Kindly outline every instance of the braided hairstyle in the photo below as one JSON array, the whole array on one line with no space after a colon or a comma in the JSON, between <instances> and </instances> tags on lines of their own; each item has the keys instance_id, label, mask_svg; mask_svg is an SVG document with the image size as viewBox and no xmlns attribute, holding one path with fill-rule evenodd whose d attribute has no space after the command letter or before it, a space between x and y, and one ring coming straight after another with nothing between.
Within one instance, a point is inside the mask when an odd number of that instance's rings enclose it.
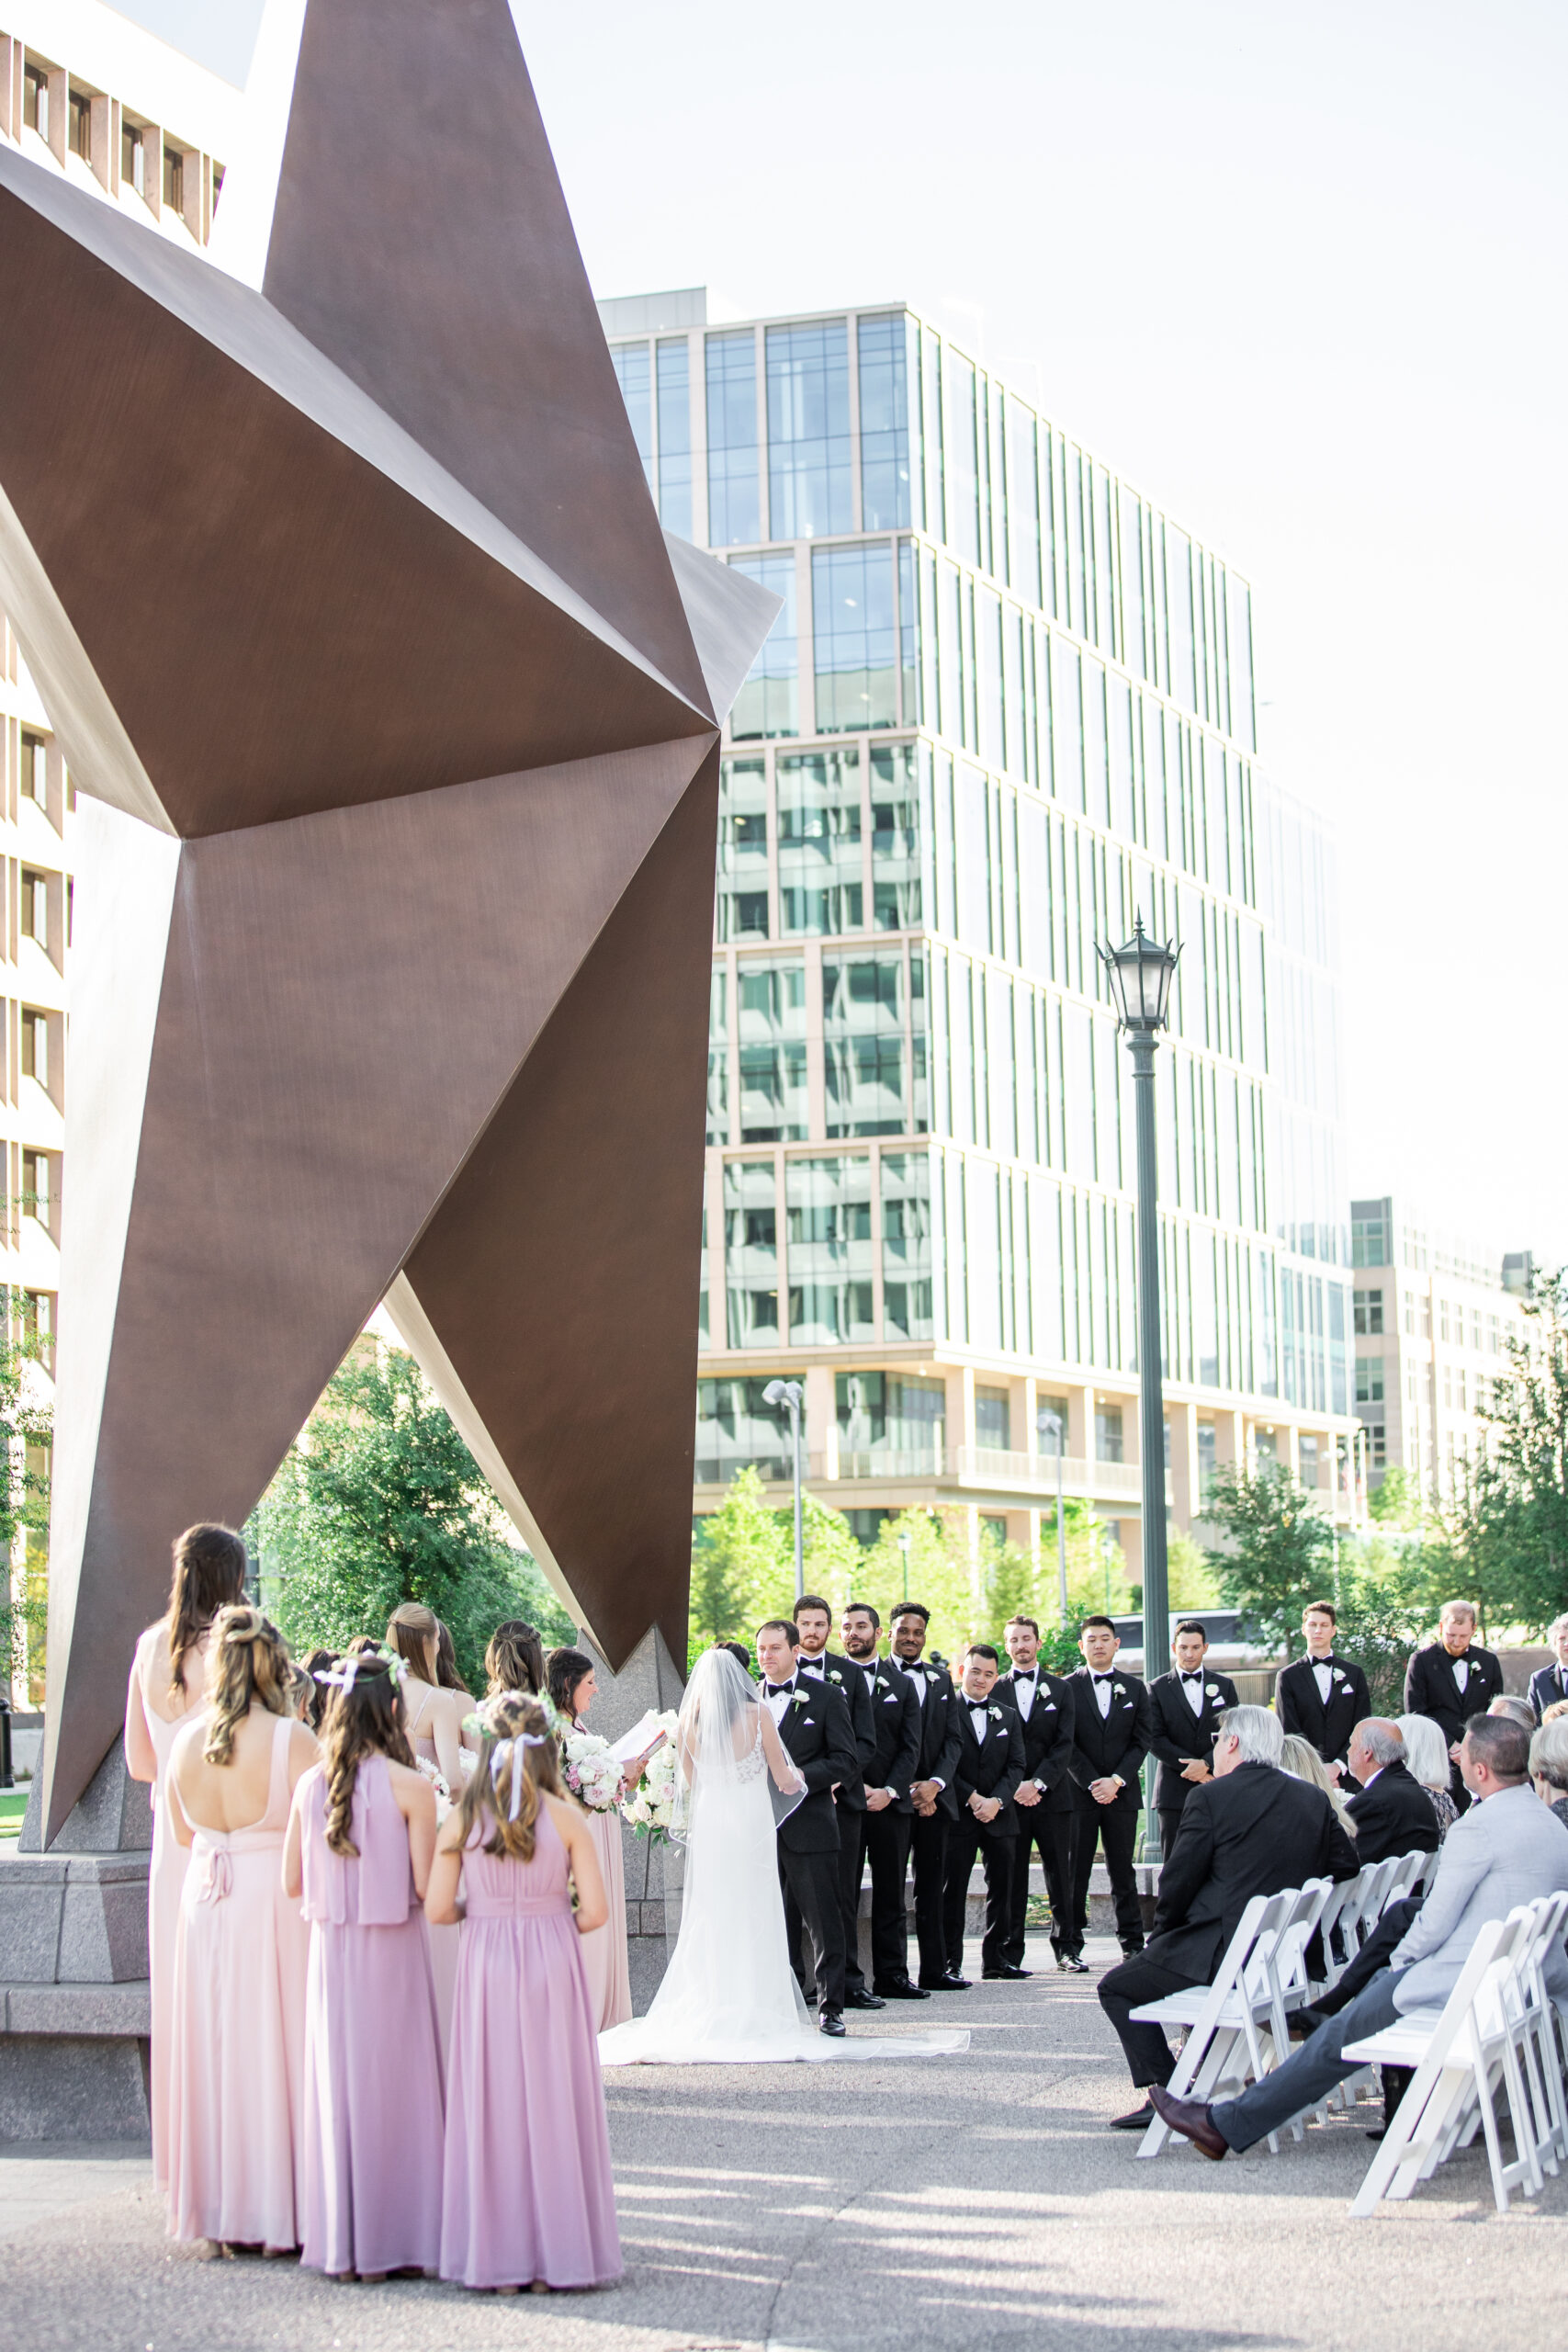
<instances>
[{"instance_id":1,"label":"braided hairstyle","mask_svg":"<svg viewBox=\"0 0 1568 2352\"><path fill-rule=\"evenodd\" d=\"M575 1721L574 1695L582 1679L594 1671L594 1661L581 1650L570 1645L554 1649L548 1656L547 1674L547 1694L556 1710L569 1726Z\"/></svg>"},{"instance_id":2,"label":"braided hairstyle","mask_svg":"<svg viewBox=\"0 0 1568 2352\"><path fill-rule=\"evenodd\" d=\"M485 1663L491 1698L510 1690L534 1696L543 1695L546 1685L546 1671L542 1641L536 1628L524 1620L508 1620L498 1625L486 1649Z\"/></svg>"},{"instance_id":3,"label":"braided hairstyle","mask_svg":"<svg viewBox=\"0 0 1568 2352\"><path fill-rule=\"evenodd\" d=\"M362 1655L351 1688L328 1691L321 1729L321 1758L326 1776L326 1839L331 1850L347 1860L359 1853L351 1837L352 1811L359 1762L376 1753L412 1769L415 1761L405 1732L400 1691L386 1659L378 1655Z\"/></svg>"},{"instance_id":4,"label":"braided hairstyle","mask_svg":"<svg viewBox=\"0 0 1568 2352\"><path fill-rule=\"evenodd\" d=\"M257 1607L241 1603L221 1608L213 1622L207 1684L209 1713L204 1758L220 1768L232 1763L235 1729L255 1704L273 1714L286 1716L294 1713L292 1662L284 1637Z\"/></svg>"},{"instance_id":5,"label":"braided hairstyle","mask_svg":"<svg viewBox=\"0 0 1568 2352\"><path fill-rule=\"evenodd\" d=\"M183 1532L173 1545L173 1570L166 1622L170 1668L170 1703L185 1704L184 1668L186 1657L222 1608L243 1600L248 1563L243 1538L233 1530L220 1523L198 1523Z\"/></svg>"},{"instance_id":6,"label":"braided hairstyle","mask_svg":"<svg viewBox=\"0 0 1568 2352\"><path fill-rule=\"evenodd\" d=\"M458 1824L457 1845L462 1849L481 1816L491 1826L483 1850L526 1862L535 1852L536 1824L544 1793L563 1797L558 1770L558 1752L543 1705L523 1693L506 1693L487 1702L479 1720L483 1738L479 1757L457 1808ZM542 1744L520 1748L522 1762L521 1801L516 1820L509 1819L513 1740L528 1735Z\"/></svg>"}]
</instances>

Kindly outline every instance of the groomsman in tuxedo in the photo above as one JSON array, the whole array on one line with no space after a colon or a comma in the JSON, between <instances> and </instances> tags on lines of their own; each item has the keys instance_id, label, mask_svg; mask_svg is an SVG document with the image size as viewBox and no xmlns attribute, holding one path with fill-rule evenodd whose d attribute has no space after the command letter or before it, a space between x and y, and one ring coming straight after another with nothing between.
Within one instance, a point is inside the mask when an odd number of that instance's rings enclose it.
<instances>
[{"instance_id":1,"label":"groomsman in tuxedo","mask_svg":"<svg viewBox=\"0 0 1568 2352\"><path fill-rule=\"evenodd\" d=\"M1404 1713L1430 1717L1441 1729L1450 1759L1450 1792L1461 1813L1468 1808L1470 1798L1457 1763L1470 1718L1485 1713L1494 1700L1504 1694L1504 1675L1499 1658L1474 1640L1477 1614L1471 1603L1454 1600L1440 1611L1437 1641L1415 1652L1408 1662L1404 1690Z\"/></svg>"},{"instance_id":2,"label":"groomsman in tuxedo","mask_svg":"<svg viewBox=\"0 0 1568 2352\"><path fill-rule=\"evenodd\" d=\"M1161 1675L1149 1685L1154 1724L1150 1749L1158 1761L1154 1800L1159 1816L1162 1857L1170 1858L1184 1808L1191 1791L1213 1778L1213 1749L1221 1715L1238 1702L1235 1685L1224 1676L1206 1670L1204 1661L1208 1645L1207 1630L1197 1619L1179 1623L1171 1645L1175 1668Z\"/></svg>"},{"instance_id":3,"label":"groomsman in tuxedo","mask_svg":"<svg viewBox=\"0 0 1568 2352\"><path fill-rule=\"evenodd\" d=\"M920 1712L920 1747L911 1792L913 1803L911 1846L920 1988L931 1992L966 1989L962 1976L951 1979L947 1972L942 1907L945 1857L949 1832L958 1816L952 1786L961 1736L952 1680L946 1669L923 1662L930 1612L922 1603L903 1601L891 1617L891 1659L914 1687Z\"/></svg>"},{"instance_id":4,"label":"groomsman in tuxedo","mask_svg":"<svg viewBox=\"0 0 1568 2352\"><path fill-rule=\"evenodd\" d=\"M929 1998L908 1980L905 1886L914 1809L911 1789L919 1765L921 1739L921 1711L914 1683L894 1665L878 1658L879 1614L870 1603L851 1601L841 1618L841 1636L849 1662L865 1683L873 1724L873 1748L863 1763L866 1806L860 1815L860 1859L853 1876L857 1891L863 1861L869 1858L872 1882L873 1990L882 2000ZM850 1826L849 1816L840 1815L840 1832Z\"/></svg>"},{"instance_id":5,"label":"groomsman in tuxedo","mask_svg":"<svg viewBox=\"0 0 1568 2352\"><path fill-rule=\"evenodd\" d=\"M839 1828L831 1791L857 1774L859 1766L848 1706L836 1687L798 1674L798 1634L792 1621L774 1620L758 1628L755 1648L763 1678L761 1695L778 1726L781 1742L806 1779L807 1796L778 1827L779 1874L787 1903L793 1899L809 1934L820 2031L835 2038L844 2035L844 1938L838 1871Z\"/></svg>"},{"instance_id":6,"label":"groomsman in tuxedo","mask_svg":"<svg viewBox=\"0 0 1568 2352\"><path fill-rule=\"evenodd\" d=\"M1568 1699L1568 1614L1558 1617L1548 1629L1548 1642L1554 1654L1554 1662L1537 1669L1532 1676L1529 1688L1529 1697L1538 1723L1541 1720L1547 1708Z\"/></svg>"},{"instance_id":7,"label":"groomsman in tuxedo","mask_svg":"<svg viewBox=\"0 0 1568 2352\"><path fill-rule=\"evenodd\" d=\"M1039 1626L1031 1617L1014 1617L1005 1625L1004 1639L1012 1665L998 1679L997 1694L1005 1701L1010 1695L1020 1713L1024 1743L1024 1772L1014 1797L1019 1824L1013 1857L1010 1924L1002 1956L1010 1966L1021 1969L1024 1955L1031 1855L1036 1845L1041 1854L1052 1915L1051 1943L1059 1968L1082 1973L1087 1966L1074 1944L1072 1892L1077 1819L1071 1770L1075 1706L1070 1684L1039 1665Z\"/></svg>"},{"instance_id":8,"label":"groomsman in tuxedo","mask_svg":"<svg viewBox=\"0 0 1568 2352\"><path fill-rule=\"evenodd\" d=\"M1307 1655L1281 1669L1277 1679L1274 1704L1284 1733L1301 1735L1342 1779L1348 1776L1348 1743L1356 1724L1372 1713L1369 1687L1360 1668L1334 1655L1337 1612L1330 1601L1309 1603L1301 1620Z\"/></svg>"},{"instance_id":9,"label":"groomsman in tuxedo","mask_svg":"<svg viewBox=\"0 0 1568 2352\"><path fill-rule=\"evenodd\" d=\"M964 1657L962 1686L956 1697L960 1741L953 1782L958 1818L950 1828L944 1875L944 1931L948 1981L966 1986L962 1975L967 1891L976 1854L983 1856L987 1895L981 1971L986 1978L1022 1979L1032 1973L1005 1960L1004 1948L1010 1923L1010 1898L1017 1817L1012 1799L1024 1772L1023 1730L1016 1703L1003 1703L995 1694L999 1665L997 1650L987 1643L971 1643Z\"/></svg>"},{"instance_id":10,"label":"groomsman in tuxedo","mask_svg":"<svg viewBox=\"0 0 1568 2352\"><path fill-rule=\"evenodd\" d=\"M829 1650L832 1611L826 1599L806 1594L795 1604L794 1617L800 1641L798 1672L803 1678L837 1688L849 1708L861 1771L834 1793L840 1826L840 1892L845 1928L845 2007L874 2010L885 2005L867 1987L859 1964L857 1920L864 1841L865 1790L863 1772L873 1747L872 1709L864 1677L846 1656ZM799 1948L798 1917L787 1918L793 1961Z\"/></svg>"},{"instance_id":11,"label":"groomsman in tuxedo","mask_svg":"<svg viewBox=\"0 0 1568 2352\"><path fill-rule=\"evenodd\" d=\"M1079 1631L1085 1664L1071 1676L1075 1709L1073 1775L1077 1813L1072 1923L1077 1947L1087 1931L1089 1890L1097 1844L1103 1844L1114 1904L1118 1937L1125 1958L1143 1951L1145 1935L1135 1880L1134 1859L1142 1795L1139 1775L1152 1738L1153 1714L1147 1686L1141 1679L1114 1667L1120 1636L1108 1615L1088 1616Z\"/></svg>"}]
</instances>

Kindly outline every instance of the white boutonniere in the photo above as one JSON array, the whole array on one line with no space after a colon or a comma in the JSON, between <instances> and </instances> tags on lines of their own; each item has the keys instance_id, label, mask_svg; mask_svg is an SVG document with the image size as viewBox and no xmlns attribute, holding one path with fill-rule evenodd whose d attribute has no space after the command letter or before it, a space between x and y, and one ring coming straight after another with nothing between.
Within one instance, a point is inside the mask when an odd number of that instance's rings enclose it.
<instances>
[{"instance_id":1,"label":"white boutonniere","mask_svg":"<svg viewBox=\"0 0 1568 2352\"><path fill-rule=\"evenodd\" d=\"M989 1718L999 1723L1002 1719L1002 1709L998 1706L993 1704L988 1710Z\"/></svg>"},{"instance_id":2,"label":"white boutonniere","mask_svg":"<svg viewBox=\"0 0 1568 2352\"><path fill-rule=\"evenodd\" d=\"M1125 1697L1125 1686L1118 1682L1112 1685L1113 1696Z\"/></svg>"},{"instance_id":3,"label":"white boutonniere","mask_svg":"<svg viewBox=\"0 0 1568 2352\"><path fill-rule=\"evenodd\" d=\"M1337 1682L1343 1681L1346 1678L1343 1669L1337 1667L1331 1669L1331 1681Z\"/></svg>"},{"instance_id":4,"label":"white boutonniere","mask_svg":"<svg viewBox=\"0 0 1568 2352\"><path fill-rule=\"evenodd\" d=\"M829 1669L827 1679L836 1684L841 1684L842 1678L840 1671L834 1669Z\"/></svg>"},{"instance_id":5,"label":"white boutonniere","mask_svg":"<svg viewBox=\"0 0 1568 2352\"><path fill-rule=\"evenodd\" d=\"M793 1694L792 1703L796 1707L803 1707L809 1703L807 1696L805 1692L797 1689Z\"/></svg>"},{"instance_id":6,"label":"white boutonniere","mask_svg":"<svg viewBox=\"0 0 1568 2352\"><path fill-rule=\"evenodd\" d=\"M1205 1695L1210 1698L1217 1698L1220 1694L1217 1684L1209 1683L1205 1687Z\"/></svg>"}]
</instances>

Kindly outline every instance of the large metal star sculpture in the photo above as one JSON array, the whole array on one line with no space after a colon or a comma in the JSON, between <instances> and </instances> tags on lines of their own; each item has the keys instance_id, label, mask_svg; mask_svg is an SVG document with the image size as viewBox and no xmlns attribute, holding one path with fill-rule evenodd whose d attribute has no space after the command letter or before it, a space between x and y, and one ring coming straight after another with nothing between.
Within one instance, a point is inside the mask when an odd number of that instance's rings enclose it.
<instances>
[{"instance_id":1,"label":"large metal star sculpture","mask_svg":"<svg viewBox=\"0 0 1568 2352\"><path fill-rule=\"evenodd\" d=\"M250 285L6 151L0 163L0 591L82 793L62 1261L42 1844L52 1843L119 1733L126 1666L137 1629L160 1609L173 1533L197 1518L244 1520L367 1316L383 1297L513 1517L612 1665L653 1624L684 1656L718 725L777 608L753 583L660 532L505 0L293 0L280 135Z\"/></svg>"}]
</instances>

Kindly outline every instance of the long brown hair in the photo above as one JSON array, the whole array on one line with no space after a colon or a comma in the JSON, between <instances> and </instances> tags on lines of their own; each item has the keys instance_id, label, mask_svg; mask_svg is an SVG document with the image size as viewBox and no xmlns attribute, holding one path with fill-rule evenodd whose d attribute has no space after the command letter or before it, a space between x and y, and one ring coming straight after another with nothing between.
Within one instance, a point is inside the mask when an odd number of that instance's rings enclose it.
<instances>
[{"instance_id":1,"label":"long brown hair","mask_svg":"<svg viewBox=\"0 0 1568 2352\"><path fill-rule=\"evenodd\" d=\"M594 1671L594 1661L581 1651L570 1645L552 1650L547 1660L547 1693L552 1703L569 1724L575 1721L576 1712L573 1702L577 1689L584 1678Z\"/></svg>"},{"instance_id":2,"label":"long brown hair","mask_svg":"<svg viewBox=\"0 0 1568 2352\"><path fill-rule=\"evenodd\" d=\"M457 1806L459 1849L463 1848L481 1816L492 1826L483 1850L527 1862L535 1852L536 1824L544 1793L562 1797L556 1740L550 1736L545 1710L536 1699L522 1693L507 1693L487 1702L480 1723L483 1736L479 1757ZM521 1802L516 1820L509 1819L512 1751L505 1744L526 1736L539 1744L519 1748L523 1759ZM496 1786L497 1755L502 1750L499 1771L500 1787Z\"/></svg>"},{"instance_id":3,"label":"long brown hair","mask_svg":"<svg viewBox=\"0 0 1568 2352\"><path fill-rule=\"evenodd\" d=\"M166 1623L171 1677L168 1695L171 1702L185 1702L184 1668L186 1658L223 1607L242 1600L248 1565L243 1541L239 1532L220 1523L198 1523L186 1530L174 1543L172 1577Z\"/></svg>"},{"instance_id":4,"label":"long brown hair","mask_svg":"<svg viewBox=\"0 0 1568 2352\"><path fill-rule=\"evenodd\" d=\"M209 1718L204 1760L220 1767L232 1762L234 1732L255 1703L275 1715L293 1714L293 1671L288 1648L282 1635L256 1607L239 1603L220 1609L213 1622L207 1682Z\"/></svg>"},{"instance_id":5,"label":"long brown hair","mask_svg":"<svg viewBox=\"0 0 1568 2352\"><path fill-rule=\"evenodd\" d=\"M432 1686L437 1686L438 1620L426 1605L406 1600L394 1611L387 1625L386 1643L407 1662L416 1678Z\"/></svg>"},{"instance_id":6,"label":"long brown hair","mask_svg":"<svg viewBox=\"0 0 1568 2352\"><path fill-rule=\"evenodd\" d=\"M436 1679L439 1687L455 1691L467 1698L472 1695L463 1680L457 1663L454 1637L444 1621L436 1620Z\"/></svg>"},{"instance_id":7,"label":"long brown hair","mask_svg":"<svg viewBox=\"0 0 1568 2352\"><path fill-rule=\"evenodd\" d=\"M537 1696L545 1692L546 1676L543 1645L537 1630L525 1621L511 1620L498 1625L486 1649L485 1663L491 1697L510 1691Z\"/></svg>"},{"instance_id":8,"label":"long brown hair","mask_svg":"<svg viewBox=\"0 0 1568 2352\"><path fill-rule=\"evenodd\" d=\"M400 1694L388 1662L378 1656L360 1657L351 1687L330 1690L321 1728L322 1761L326 1774L327 1844L333 1852L347 1860L359 1853L350 1833L353 1803L360 1760L377 1753L412 1769L414 1760L404 1726Z\"/></svg>"}]
</instances>

